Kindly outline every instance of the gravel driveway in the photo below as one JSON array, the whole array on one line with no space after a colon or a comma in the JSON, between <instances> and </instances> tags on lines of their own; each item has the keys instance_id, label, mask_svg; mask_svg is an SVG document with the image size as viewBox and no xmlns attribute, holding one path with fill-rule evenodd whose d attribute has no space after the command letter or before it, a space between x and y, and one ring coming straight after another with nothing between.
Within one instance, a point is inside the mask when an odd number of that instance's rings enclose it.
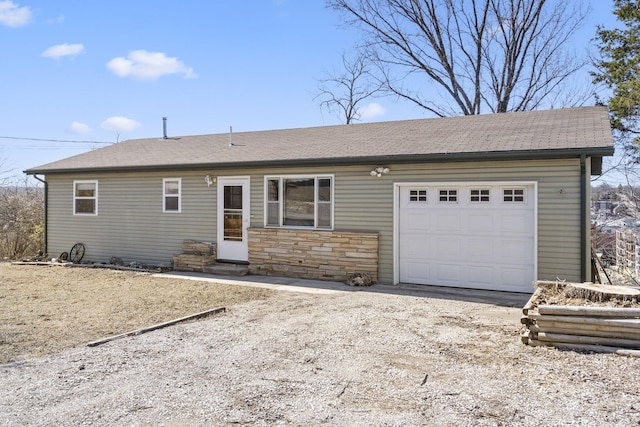
<instances>
[{"instance_id":1,"label":"gravel driveway","mask_svg":"<svg viewBox=\"0 0 640 427\"><path fill-rule=\"evenodd\" d=\"M446 298L431 292L389 292L392 287L352 288L337 286L332 289L308 287L280 291L270 298L237 305L221 315L107 343L97 347L80 347L57 354L0 367L0 424L4 426L42 425L47 426L72 425L184 426L237 425L461 426L640 425L640 359L606 354L585 354L524 346L519 342L521 308L468 301L473 294L460 290Z\"/></svg>"}]
</instances>

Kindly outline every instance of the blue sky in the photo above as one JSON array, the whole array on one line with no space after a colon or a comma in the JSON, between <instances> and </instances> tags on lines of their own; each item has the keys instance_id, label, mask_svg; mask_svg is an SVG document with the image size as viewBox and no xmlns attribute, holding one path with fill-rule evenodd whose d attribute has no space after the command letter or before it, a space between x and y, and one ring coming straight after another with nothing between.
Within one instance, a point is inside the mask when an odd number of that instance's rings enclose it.
<instances>
[{"instance_id":1,"label":"blue sky","mask_svg":"<svg viewBox=\"0 0 640 427\"><path fill-rule=\"evenodd\" d=\"M339 124L339 118L320 109L315 95L323 70L340 69L342 53L350 51L358 42L358 32L340 25L340 16L325 7L325 0L237 0L231 1L103 0L0 0L0 57L4 58L0 72L0 137L44 139L49 141L0 138L0 157L4 162L0 171L17 176L23 170L103 146L102 144L59 142L53 140L96 141L111 142L162 135L162 117L167 115L169 136L228 132L230 125L235 132L270 129L293 128ZM383 121L429 117L423 111L410 104L389 99L378 99L361 121ZM576 52L586 51L598 25L615 26L611 0L593 1L593 11L583 30L573 42Z\"/></svg>"}]
</instances>

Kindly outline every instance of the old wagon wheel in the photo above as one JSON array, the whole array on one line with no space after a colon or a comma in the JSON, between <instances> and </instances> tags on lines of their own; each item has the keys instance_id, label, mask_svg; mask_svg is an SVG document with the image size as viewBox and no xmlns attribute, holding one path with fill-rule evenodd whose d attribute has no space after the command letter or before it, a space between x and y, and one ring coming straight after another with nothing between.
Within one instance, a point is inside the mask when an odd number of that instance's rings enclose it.
<instances>
[{"instance_id":1,"label":"old wagon wheel","mask_svg":"<svg viewBox=\"0 0 640 427\"><path fill-rule=\"evenodd\" d=\"M82 259L84 255L85 251L85 247L83 243L76 243L72 248L69 254L69 260L73 262L74 263L79 263Z\"/></svg>"}]
</instances>

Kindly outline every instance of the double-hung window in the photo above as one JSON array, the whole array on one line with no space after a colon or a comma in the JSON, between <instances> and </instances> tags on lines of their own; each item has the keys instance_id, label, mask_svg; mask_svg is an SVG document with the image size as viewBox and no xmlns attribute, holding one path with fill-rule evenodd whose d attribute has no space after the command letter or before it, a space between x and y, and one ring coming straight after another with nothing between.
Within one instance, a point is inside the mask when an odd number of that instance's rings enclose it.
<instances>
[{"instance_id":1,"label":"double-hung window","mask_svg":"<svg viewBox=\"0 0 640 427\"><path fill-rule=\"evenodd\" d=\"M270 176L265 178L265 225L269 227L303 227L329 229L333 228L333 176L321 175L313 176L305 175L303 176Z\"/></svg>"},{"instance_id":2,"label":"double-hung window","mask_svg":"<svg viewBox=\"0 0 640 427\"><path fill-rule=\"evenodd\" d=\"M74 215L98 215L98 180L79 180L73 182L74 190L74 204L73 202L74 209L73 211Z\"/></svg>"},{"instance_id":3,"label":"double-hung window","mask_svg":"<svg viewBox=\"0 0 640 427\"><path fill-rule=\"evenodd\" d=\"M181 212L181 178L163 178L163 212L173 212L177 213Z\"/></svg>"}]
</instances>

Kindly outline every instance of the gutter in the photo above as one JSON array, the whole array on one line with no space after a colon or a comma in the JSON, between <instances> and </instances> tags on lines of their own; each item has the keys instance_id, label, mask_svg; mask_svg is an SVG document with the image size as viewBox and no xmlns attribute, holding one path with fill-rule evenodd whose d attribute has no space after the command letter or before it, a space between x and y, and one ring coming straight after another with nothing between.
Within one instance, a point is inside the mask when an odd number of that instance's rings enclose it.
<instances>
[{"instance_id":1,"label":"gutter","mask_svg":"<svg viewBox=\"0 0 640 427\"><path fill-rule=\"evenodd\" d=\"M48 253L48 226L47 228L48 220L48 184L46 180L39 178L34 172L32 176L37 180L44 184L44 228L43 232L44 236L43 247L43 253L46 254Z\"/></svg>"},{"instance_id":2,"label":"gutter","mask_svg":"<svg viewBox=\"0 0 640 427\"><path fill-rule=\"evenodd\" d=\"M580 235L581 255L581 280L583 283L589 281L591 274L587 274L587 220L586 203L587 191L586 182L587 178L586 173L586 157L583 153L580 157L580 223L581 231Z\"/></svg>"},{"instance_id":3,"label":"gutter","mask_svg":"<svg viewBox=\"0 0 640 427\"><path fill-rule=\"evenodd\" d=\"M298 159L260 160L251 161L194 163L142 165L66 168L46 169L30 169L23 172L27 174L52 174L112 172L155 172L185 170L233 169L248 168L286 167L369 165L379 163L393 164L414 163L431 163L512 160L542 160L588 156L610 156L614 154L614 147L596 147L592 148L516 151L456 153L445 153L408 155L404 154L350 157L337 157Z\"/></svg>"}]
</instances>

